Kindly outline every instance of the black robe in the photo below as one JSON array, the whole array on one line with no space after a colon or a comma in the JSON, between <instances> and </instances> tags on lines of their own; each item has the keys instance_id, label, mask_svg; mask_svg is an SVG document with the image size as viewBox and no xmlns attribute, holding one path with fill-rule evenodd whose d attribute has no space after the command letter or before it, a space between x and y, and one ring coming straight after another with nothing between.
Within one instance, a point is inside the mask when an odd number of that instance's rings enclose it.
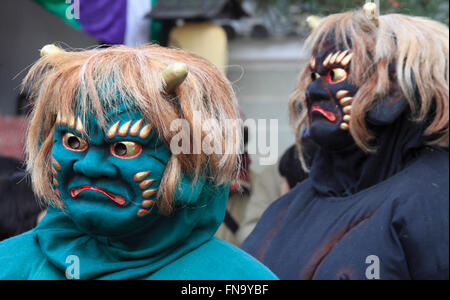
<instances>
[{"instance_id":1,"label":"black robe","mask_svg":"<svg viewBox=\"0 0 450 300\"><path fill-rule=\"evenodd\" d=\"M423 126L410 122L406 112L399 120L387 127L374 129L378 138L378 153L371 155L365 154L354 145L340 151L319 150L312 164L310 177L270 206L264 214L254 230L241 247L266 265L281 279L449 279L449 159L448 148L427 147L422 136Z\"/></svg>"}]
</instances>

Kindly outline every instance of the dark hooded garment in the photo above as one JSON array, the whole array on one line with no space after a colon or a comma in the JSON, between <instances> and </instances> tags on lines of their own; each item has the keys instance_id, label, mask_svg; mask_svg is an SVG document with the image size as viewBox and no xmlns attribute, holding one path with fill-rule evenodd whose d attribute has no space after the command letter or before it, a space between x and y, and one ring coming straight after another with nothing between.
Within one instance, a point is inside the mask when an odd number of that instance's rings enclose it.
<instances>
[{"instance_id":1,"label":"dark hooded garment","mask_svg":"<svg viewBox=\"0 0 450 300\"><path fill-rule=\"evenodd\" d=\"M428 147L422 135L423 126L409 121L409 112L405 111L393 125L375 128L379 143L378 151L373 155L367 155L355 145L334 152L321 149L316 152L311 168L310 177L274 203L266 210L256 228L243 244L242 248L264 263L281 279L449 279L449 159L448 148Z\"/></svg>"}]
</instances>

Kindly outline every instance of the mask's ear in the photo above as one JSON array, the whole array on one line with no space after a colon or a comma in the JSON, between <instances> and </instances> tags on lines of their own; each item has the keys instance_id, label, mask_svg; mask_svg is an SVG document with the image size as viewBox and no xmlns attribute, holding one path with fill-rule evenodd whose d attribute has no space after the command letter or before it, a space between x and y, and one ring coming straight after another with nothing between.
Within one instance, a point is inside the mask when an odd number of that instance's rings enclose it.
<instances>
[{"instance_id":1,"label":"mask's ear","mask_svg":"<svg viewBox=\"0 0 450 300\"><path fill-rule=\"evenodd\" d=\"M390 90L388 94L385 98L380 100L376 102L368 112L366 116L367 122L376 126L380 126L392 124L408 107L408 102L404 96L402 91L400 87L397 83L395 79L395 65L391 64L389 67L391 86Z\"/></svg>"}]
</instances>

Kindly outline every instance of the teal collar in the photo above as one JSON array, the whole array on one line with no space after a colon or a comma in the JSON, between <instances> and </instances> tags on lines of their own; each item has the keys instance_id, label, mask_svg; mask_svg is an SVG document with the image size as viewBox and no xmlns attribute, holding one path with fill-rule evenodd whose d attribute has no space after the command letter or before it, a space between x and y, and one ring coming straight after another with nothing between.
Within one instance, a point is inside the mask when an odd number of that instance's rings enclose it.
<instances>
[{"instance_id":1,"label":"teal collar","mask_svg":"<svg viewBox=\"0 0 450 300\"><path fill-rule=\"evenodd\" d=\"M206 183L198 194L194 189L188 202L193 204L180 209L167 217L159 216L158 222L153 222L149 226L123 237L109 237L92 235L87 232L82 232L68 216L61 210L49 207L47 215L34 231L39 245L43 253L52 264L64 274L68 266L67 257L74 255L78 257L80 262L80 279L139 279L146 278L163 267L168 265L210 240L223 220L228 194L228 185L213 190L211 183ZM189 181L185 178L182 184L191 186Z\"/></svg>"}]
</instances>

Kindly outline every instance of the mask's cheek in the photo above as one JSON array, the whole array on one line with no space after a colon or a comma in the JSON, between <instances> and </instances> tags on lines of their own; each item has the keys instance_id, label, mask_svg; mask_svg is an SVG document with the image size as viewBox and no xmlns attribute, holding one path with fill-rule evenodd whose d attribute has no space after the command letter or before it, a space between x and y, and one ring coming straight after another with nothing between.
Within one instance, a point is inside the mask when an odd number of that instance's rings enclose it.
<instances>
[{"instance_id":1,"label":"mask's cheek","mask_svg":"<svg viewBox=\"0 0 450 300\"><path fill-rule=\"evenodd\" d=\"M206 183L204 178L200 178L194 185L192 181L188 176L183 174L180 178L180 181L178 187L175 192L176 205L181 207L186 206L194 205L199 206L207 205L207 203L196 203L196 202L200 195ZM205 199L206 201L209 199Z\"/></svg>"},{"instance_id":2,"label":"mask's cheek","mask_svg":"<svg viewBox=\"0 0 450 300\"><path fill-rule=\"evenodd\" d=\"M330 84L329 89L330 93L336 102L339 108L340 114L341 114L339 124L341 130L348 131L350 127L351 118L352 106L354 99L354 97L359 89L349 83L348 79L344 81L337 84Z\"/></svg>"},{"instance_id":3,"label":"mask's cheek","mask_svg":"<svg viewBox=\"0 0 450 300\"><path fill-rule=\"evenodd\" d=\"M132 201L137 208L137 212L138 217L143 217L149 214L157 202L157 196L164 173L170 158L170 153L167 149L161 148L150 151L144 147L142 153L137 157L130 159L123 159L111 155L109 158L110 162L115 165L120 172L120 178L126 185L131 187L134 195Z\"/></svg>"},{"instance_id":4,"label":"mask's cheek","mask_svg":"<svg viewBox=\"0 0 450 300\"><path fill-rule=\"evenodd\" d=\"M55 191L59 198L63 201L68 195L68 184L74 173L73 170L73 166L76 161L79 160L82 155L81 153L72 152L67 150L62 144L57 142L53 146L51 157L52 181L52 185Z\"/></svg>"},{"instance_id":5,"label":"mask's cheek","mask_svg":"<svg viewBox=\"0 0 450 300\"><path fill-rule=\"evenodd\" d=\"M340 100L346 97L354 97L358 90L358 88L354 86L349 83L348 79L344 81L337 84L330 84L328 85L330 94L331 94L336 101L340 103L339 99Z\"/></svg>"}]
</instances>

